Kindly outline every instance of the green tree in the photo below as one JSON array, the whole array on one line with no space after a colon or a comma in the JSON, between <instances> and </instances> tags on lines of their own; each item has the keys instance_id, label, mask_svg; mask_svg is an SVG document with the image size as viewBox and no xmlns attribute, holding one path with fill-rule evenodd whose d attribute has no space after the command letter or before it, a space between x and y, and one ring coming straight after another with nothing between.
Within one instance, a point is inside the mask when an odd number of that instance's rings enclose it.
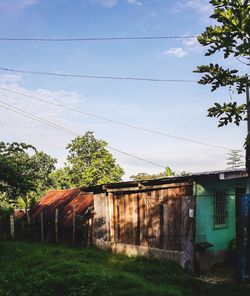
<instances>
[{"instance_id":1,"label":"green tree","mask_svg":"<svg viewBox=\"0 0 250 296\"><path fill-rule=\"evenodd\" d=\"M8 143L0 142L0 190L1 198L7 201L15 201L20 197L27 199L25 204L28 204L28 200L30 200L32 196L36 198L43 193L45 189L49 187L52 183L48 175L55 169L56 160L43 152L38 152L33 146L22 143Z\"/></svg>"},{"instance_id":2,"label":"green tree","mask_svg":"<svg viewBox=\"0 0 250 296\"><path fill-rule=\"evenodd\" d=\"M50 177L52 181L53 187L53 188L60 189L65 189L73 187L77 187L76 185L72 183L71 172L70 167L66 165L64 167L57 169L50 174Z\"/></svg>"},{"instance_id":3,"label":"green tree","mask_svg":"<svg viewBox=\"0 0 250 296\"><path fill-rule=\"evenodd\" d=\"M134 181L149 180L161 178L173 176L175 176L175 172L171 170L171 168L170 167L166 167L165 171L161 172L157 174L153 174L143 173L139 173L135 175L130 176L130 179Z\"/></svg>"},{"instance_id":4,"label":"green tree","mask_svg":"<svg viewBox=\"0 0 250 296\"><path fill-rule=\"evenodd\" d=\"M0 142L0 192L9 198L17 199L17 196L26 194L30 190L34 190L35 188L32 183L33 177L31 174L29 167L26 171L27 166L28 156L27 150L35 151L35 148L33 146L22 143L8 143Z\"/></svg>"},{"instance_id":5,"label":"green tree","mask_svg":"<svg viewBox=\"0 0 250 296\"><path fill-rule=\"evenodd\" d=\"M211 0L210 2L213 6L214 12L210 17L218 22L216 25L207 27L206 30L197 38L200 44L208 47L207 51L205 55L210 56L218 52L224 52L224 59L232 57L247 65L249 63L250 51L250 0ZM211 85L211 90L214 91L221 87L227 87L234 88L238 96L241 94L246 92L246 89L250 84L249 78L247 73L239 74L239 70L237 69L224 68L217 64L210 63L209 65L198 66L195 72L204 74L199 83L204 85L209 84ZM219 127L232 123L239 125L241 121L246 119L246 113L247 107L245 103L235 101L229 100L223 104L215 103L214 106L208 109L208 116L219 118Z\"/></svg>"},{"instance_id":6,"label":"green tree","mask_svg":"<svg viewBox=\"0 0 250 296\"><path fill-rule=\"evenodd\" d=\"M30 193L32 196L37 195L42 196L46 190L52 186L53 186L53 181L50 175L55 169L55 165L57 162L57 160L49 155L41 151L37 151L32 155L30 157L30 165L34 174L35 191Z\"/></svg>"},{"instance_id":7,"label":"green tree","mask_svg":"<svg viewBox=\"0 0 250 296\"><path fill-rule=\"evenodd\" d=\"M135 175L130 176L130 179L134 181L150 180L155 179L170 177L179 176L186 176L190 174L190 173L184 171L180 173L177 173L173 171L170 167L166 167L165 171L161 172L157 174L139 173Z\"/></svg>"},{"instance_id":8,"label":"green tree","mask_svg":"<svg viewBox=\"0 0 250 296\"><path fill-rule=\"evenodd\" d=\"M70 142L67 147L68 152L67 161L64 168L58 170L53 173L52 176L54 183L57 188L82 187L121 181L121 178L124 173L123 169L117 164L115 159L107 149L107 142L95 138L93 132L88 131L82 136L77 137Z\"/></svg>"},{"instance_id":9,"label":"green tree","mask_svg":"<svg viewBox=\"0 0 250 296\"><path fill-rule=\"evenodd\" d=\"M242 168L244 165L242 151L240 150L232 150L228 153L227 164L229 169L233 169Z\"/></svg>"}]
</instances>

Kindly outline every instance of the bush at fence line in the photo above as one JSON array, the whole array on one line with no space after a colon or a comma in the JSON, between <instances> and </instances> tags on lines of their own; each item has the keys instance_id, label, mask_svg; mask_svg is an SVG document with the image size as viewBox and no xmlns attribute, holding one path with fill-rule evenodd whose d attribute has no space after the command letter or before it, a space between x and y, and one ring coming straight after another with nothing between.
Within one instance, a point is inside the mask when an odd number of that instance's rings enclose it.
<instances>
[{"instance_id":1,"label":"bush at fence line","mask_svg":"<svg viewBox=\"0 0 250 296\"><path fill-rule=\"evenodd\" d=\"M3 238L10 235L10 215L14 213L14 209L12 205L5 201L1 201L0 199L0 237Z\"/></svg>"}]
</instances>

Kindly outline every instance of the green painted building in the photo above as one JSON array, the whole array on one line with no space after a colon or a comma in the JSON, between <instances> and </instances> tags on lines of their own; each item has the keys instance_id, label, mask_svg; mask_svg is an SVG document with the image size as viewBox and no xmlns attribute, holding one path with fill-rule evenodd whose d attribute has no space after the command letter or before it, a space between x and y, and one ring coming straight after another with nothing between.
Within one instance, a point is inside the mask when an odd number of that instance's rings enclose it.
<instances>
[{"instance_id":1,"label":"green painted building","mask_svg":"<svg viewBox=\"0 0 250 296\"><path fill-rule=\"evenodd\" d=\"M235 170L233 171L225 171L213 172L197 175L195 178L193 193L196 200L196 226L195 233L196 249L195 253L197 266L200 270L206 270L215 264L223 261L232 259L237 240L238 202L240 196L244 194L246 190L246 186L247 176L245 170Z\"/></svg>"}]
</instances>

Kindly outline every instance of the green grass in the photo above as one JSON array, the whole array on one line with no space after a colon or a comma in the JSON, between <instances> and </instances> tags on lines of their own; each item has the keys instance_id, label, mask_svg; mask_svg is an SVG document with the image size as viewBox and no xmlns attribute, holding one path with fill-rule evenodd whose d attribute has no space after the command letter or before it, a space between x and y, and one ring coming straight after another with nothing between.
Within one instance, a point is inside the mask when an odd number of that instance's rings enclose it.
<instances>
[{"instance_id":1,"label":"green grass","mask_svg":"<svg viewBox=\"0 0 250 296\"><path fill-rule=\"evenodd\" d=\"M45 245L24 242L4 241L0 243L0 295L9 296L26 296L30 295L34 296L65 295L75 296L86 295L90 296L95 295L151 295L177 295L207 295L211 296L216 295L250 295L250 289L243 287L239 287L232 285L209 285L194 279L173 262L161 261L139 257L135 257L129 258L123 255L117 255L102 251L95 248L72 248L64 246Z\"/></svg>"}]
</instances>

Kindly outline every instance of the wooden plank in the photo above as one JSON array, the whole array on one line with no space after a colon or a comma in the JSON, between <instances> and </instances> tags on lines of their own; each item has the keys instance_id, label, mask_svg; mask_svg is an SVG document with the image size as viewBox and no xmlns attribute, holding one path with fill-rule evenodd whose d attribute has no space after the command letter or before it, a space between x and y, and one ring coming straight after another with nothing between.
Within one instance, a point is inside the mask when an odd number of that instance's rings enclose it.
<instances>
[{"instance_id":1,"label":"wooden plank","mask_svg":"<svg viewBox=\"0 0 250 296\"><path fill-rule=\"evenodd\" d=\"M72 244L75 244L75 232L76 228L75 225L76 227L75 223L76 225L75 220L75 206L73 206L73 216L72 231Z\"/></svg>"},{"instance_id":2,"label":"wooden plank","mask_svg":"<svg viewBox=\"0 0 250 296\"><path fill-rule=\"evenodd\" d=\"M124 209L123 225L124 231L124 235L123 239L124 243L128 243L128 227L129 229L127 222L128 210L129 204L127 202L127 195L123 193Z\"/></svg>"},{"instance_id":3,"label":"wooden plank","mask_svg":"<svg viewBox=\"0 0 250 296\"><path fill-rule=\"evenodd\" d=\"M124 201L124 197L122 193L120 196L120 235L121 239L120 237L121 242L124 242L124 223L125 221L124 212L125 207L124 204L125 206Z\"/></svg>"},{"instance_id":4,"label":"wooden plank","mask_svg":"<svg viewBox=\"0 0 250 296\"><path fill-rule=\"evenodd\" d=\"M113 195L112 193L108 193L108 200L109 216L109 223L110 227L109 225L110 231L110 241L113 242L114 240L114 210L113 199Z\"/></svg>"},{"instance_id":5,"label":"wooden plank","mask_svg":"<svg viewBox=\"0 0 250 296\"><path fill-rule=\"evenodd\" d=\"M93 223L91 222L93 222L93 218L92 217L89 219L88 232L87 245L90 245L92 242L92 227Z\"/></svg>"},{"instance_id":6,"label":"wooden plank","mask_svg":"<svg viewBox=\"0 0 250 296\"><path fill-rule=\"evenodd\" d=\"M136 191L140 190L140 187L126 187L128 188L123 188L107 189L108 194L109 193L116 193L123 192Z\"/></svg>"},{"instance_id":7,"label":"wooden plank","mask_svg":"<svg viewBox=\"0 0 250 296\"><path fill-rule=\"evenodd\" d=\"M192 187L192 184L185 182L181 183L173 183L158 185L144 185L138 184L138 186L134 187L125 187L109 189L105 187L104 191L105 190L107 190L107 192L111 193L120 192L139 191L149 190L166 189L170 188L187 187Z\"/></svg>"},{"instance_id":8,"label":"wooden plank","mask_svg":"<svg viewBox=\"0 0 250 296\"><path fill-rule=\"evenodd\" d=\"M109 213L110 209L109 208L109 204L108 193L106 192L104 193L99 194L99 198L98 203L99 210L102 214L102 215L98 217L101 218L101 222L100 229L102 229L102 234L101 238L105 240L106 241L110 241L110 217ZM93 231L95 231L95 223L93 226Z\"/></svg>"},{"instance_id":9,"label":"wooden plank","mask_svg":"<svg viewBox=\"0 0 250 296\"><path fill-rule=\"evenodd\" d=\"M58 243L58 209L56 209L55 212L55 242Z\"/></svg>"},{"instance_id":10,"label":"wooden plank","mask_svg":"<svg viewBox=\"0 0 250 296\"><path fill-rule=\"evenodd\" d=\"M136 198L137 200L137 236L136 240L137 245L140 245L141 243L141 217L142 219L141 214L141 212L142 208L141 210L140 194L137 194Z\"/></svg>"},{"instance_id":11,"label":"wooden plank","mask_svg":"<svg viewBox=\"0 0 250 296\"><path fill-rule=\"evenodd\" d=\"M131 223L132 239L131 243L135 245L136 245L136 241L137 237L136 233L137 223L137 200L136 198L137 194L134 194L134 193L130 195L131 203L131 217L130 215Z\"/></svg>"},{"instance_id":12,"label":"wooden plank","mask_svg":"<svg viewBox=\"0 0 250 296\"><path fill-rule=\"evenodd\" d=\"M164 249L173 250L180 250L181 246L181 234L182 236L181 229L182 214L181 209L181 199L171 198L169 198L167 204L163 204L163 223L164 223L163 227L164 231L163 236L163 247Z\"/></svg>"},{"instance_id":13,"label":"wooden plank","mask_svg":"<svg viewBox=\"0 0 250 296\"><path fill-rule=\"evenodd\" d=\"M43 216L43 212L41 212L40 217L40 221L41 235L41 242L45 241L44 240L44 231Z\"/></svg>"},{"instance_id":14,"label":"wooden plank","mask_svg":"<svg viewBox=\"0 0 250 296\"><path fill-rule=\"evenodd\" d=\"M131 207L132 213L131 213L132 231L132 244L136 245L137 243L137 225L138 221L137 212L137 194L131 194L130 199L131 197Z\"/></svg>"},{"instance_id":15,"label":"wooden plank","mask_svg":"<svg viewBox=\"0 0 250 296\"><path fill-rule=\"evenodd\" d=\"M10 215L10 234L12 238L15 238L15 231L14 216L12 215Z\"/></svg>"}]
</instances>

